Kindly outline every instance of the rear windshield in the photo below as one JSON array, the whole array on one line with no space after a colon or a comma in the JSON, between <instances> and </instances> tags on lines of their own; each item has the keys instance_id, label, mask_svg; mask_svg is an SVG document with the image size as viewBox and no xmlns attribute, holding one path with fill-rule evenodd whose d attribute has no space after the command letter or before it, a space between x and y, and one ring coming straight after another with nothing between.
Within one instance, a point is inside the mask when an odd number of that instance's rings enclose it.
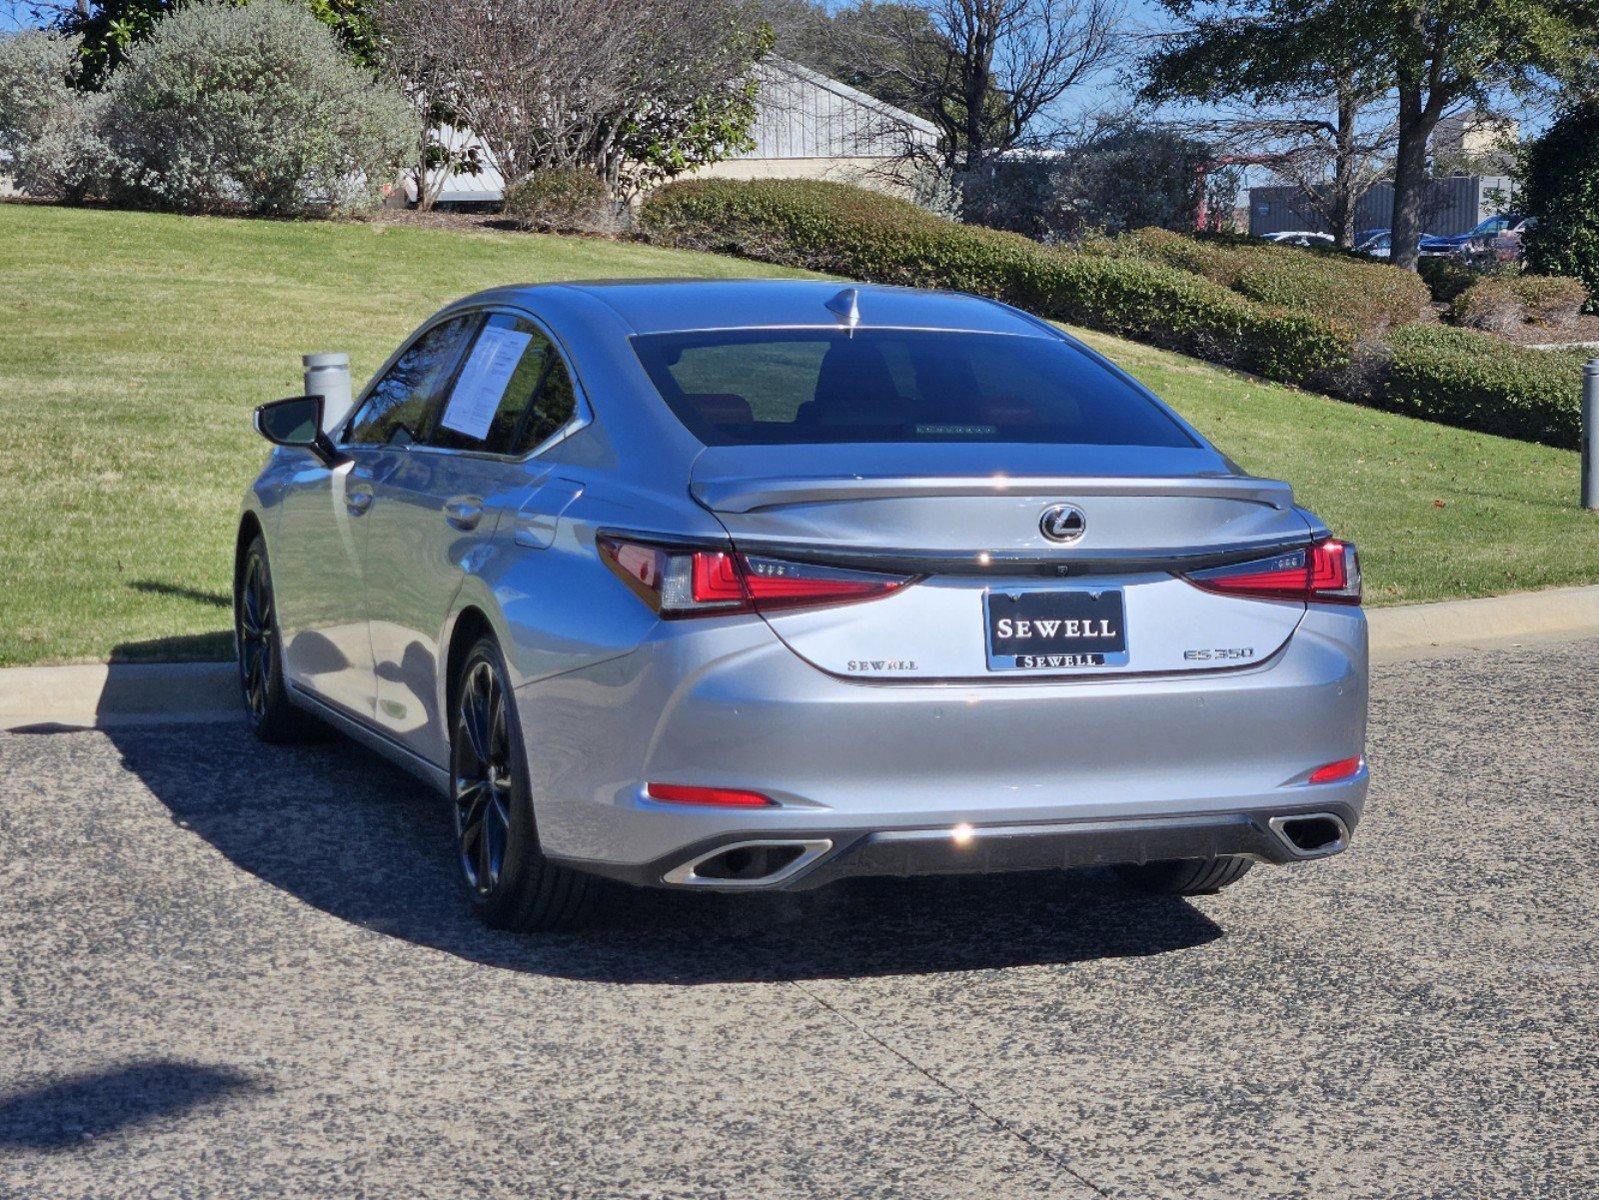
<instances>
[{"instance_id":1,"label":"rear windshield","mask_svg":"<svg viewBox=\"0 0 1599 1200\"><path fill-rule=\"evenodd\" d=\"M938 331L861 330L729 330L640 336L633 341L646 371L677 417L708 445L829 443L1000 442L1192 447L1195 443L1185 430L1139 390L1067 342L1041 337Z\"/></svg>"}]
</instances>

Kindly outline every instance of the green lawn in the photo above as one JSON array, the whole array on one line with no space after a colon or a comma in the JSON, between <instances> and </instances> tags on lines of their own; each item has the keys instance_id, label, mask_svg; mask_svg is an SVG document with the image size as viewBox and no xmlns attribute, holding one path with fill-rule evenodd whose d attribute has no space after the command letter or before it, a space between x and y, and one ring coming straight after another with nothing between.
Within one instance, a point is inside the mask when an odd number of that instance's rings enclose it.
<instances>
[{"instance_id":1,"label":"green lawn","mask_svg":"<svg viewBox=\"0 0 1599 1200\"><path fill-rule=\"evenodd\" d=\"M0 631L0 664L81 659L221 656L225 653L232 523L239 496L265 455L246 418L254 403L299 390L299 354L312 349L348 349L358 380L370 373L408 330L449 298L496 283L590 276L775 274L765 265L600 241L357 224L248 222L0 205ZM1374 602L1419 601L1599 579L1599 523L1575 510L1577 456L1377 413L1223 372L1188 359L1092 334L1084 336L1143 378L1247 467L1291 480L1336 530L1361 542Z\"/></svg>"}]
</instances>

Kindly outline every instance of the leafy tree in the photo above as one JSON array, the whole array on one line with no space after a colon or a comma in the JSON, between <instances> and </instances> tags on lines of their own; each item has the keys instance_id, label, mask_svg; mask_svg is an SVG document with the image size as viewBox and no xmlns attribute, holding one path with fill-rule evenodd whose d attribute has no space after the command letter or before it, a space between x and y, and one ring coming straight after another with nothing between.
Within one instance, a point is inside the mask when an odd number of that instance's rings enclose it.
<instances>
[{"instance_id":1,"label":"leafy tree","mask_svg":"<svg viewBox=\"0 0 1599 1200\"><path fill-rule=\"evenodd\" d=\"M0 156L12 185L23 194L79 202L103 182L111 158L99 131L105 97L71 87L75 63L74 45L65 36L37 29L0 37Z\"/></svg>"},{"instance_id":2,"label":"leafy tree","mask_svg":"<svg viewBox=\"0 0 1599 1200\"><path fill-rule=\"evenodd\" d=\"M1146 59L1147 77L1142 96L1156 102L1175 99L1198 100L1218 107L1214 115L1188 122L1193 129L1215 141L1218 155L1268 165L1275 175L1298 188L1310 209L1323 219L1341 247L1354 246L1356 206L1368 191L1391 170L1394 139L1393 121L1385 115L1372 117L1384 105L1386 86L1383 72L1374 69L1359 36L1328 37L1319 59L1305 64L1297 77L1283 77L1270 70L1276 58L1251 44L1261 31L1246 24L1224 28L1191 26L1167 40L1161 50Z\"/></svg>"},{"instance_id":3,"label":"leafy tree","mask_svg":"<svg viewBox=\"0 0 1599 1200\"><path fill-rule=\"evenodd\" d=\"M131 205L190 211L292 215L361 211L376 203L412 139L415 116L404 97L352 61L330 30L303 7L274 0L188 2L158 23L152 35L111 78L105 91L104 136L117 160L111 198Z\"/></svg>"},{"instance_id":4,"label":"leafy tree","mask_svg":"<svg viewBox=\"0 0 1599 1200\"><path fill-rule=\"evenodd\" d=\"M1124 23L1122 0L865 0L831 14L806 13L807 0L766 0L779 33L779 48L822 71L934 123L942 131L941 149L947 167L970 172L1008 150L1045 147L1059 140L1053 117L1055 105L1065 94L1117 60Z\"/></svg>"},{"instance_id":5,"label":"leafy tree","mask_svg":"<svg viewBox=\"0 0 1599 1200\"><path fill-rule=\"evenodd\" d=\"M1599 100L1589 100L1569 107L1542 136L1528 146L1523 154L1521 204L1538 223L1527 237L1526 256L1528 268L1538 273L1574 276L1582 280L1591 296L1599 299Z\"/></svg>"},{"instance_id":6,"label":"leafy tree","mask_svg":"<svg viewBox=\"0 0 1599 1200\"><path fill-rule=\"evenodd\" d=\"M1555 79L1578 75L1599 53L1599 0L1162 0L1182 25L1146 63L1154 80L1194 98L1271 96L1312 87L1331 65L1354 61L1397 107L1392 229L1394 265L1413 269L1420 235L1429 138L1444 115L1468 103L1483 106L1499 90L1530 92Z\"/></svg>"},{"instance_id":7,"label":"leafy tree","mask_svg":"<svg viewBox=\"0 0 1599 1200\"><path fill-rule=\"evenodd\" d=\"M182 6L184 0L77 0L73 3L37 3L32 6L36 15L50 19L56 27L79 41L80 85L92 89L101 88L111 73L126 59L131 47L150 38L157 22ZM315 17L334 28L342 44L364 65L373 62L373 32L368 0L304 0Z\"/></svg>"}]
</instances>

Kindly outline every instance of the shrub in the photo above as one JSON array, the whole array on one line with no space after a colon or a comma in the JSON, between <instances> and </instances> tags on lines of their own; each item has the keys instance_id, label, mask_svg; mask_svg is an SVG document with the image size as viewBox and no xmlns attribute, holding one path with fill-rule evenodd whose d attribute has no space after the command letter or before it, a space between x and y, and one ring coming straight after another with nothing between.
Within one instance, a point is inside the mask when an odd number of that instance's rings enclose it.
<instances>
[{"instance_id":1,"label":"shrub","mask_svg":"<svg viewBox=\"0 0 1599 1200\"><path fill-rule=\"evenodd\" d=\"M977 224L1017 232L1047 243L1074 243L1098 230L1118 232L1143 226L1192 229L1203 200L1215 211L1230 211L1237 196L1237 170L1217 166L1217 148L1164 127L1131 119L1109 120L1061 153L1036 156L1002 156L967 174L964 201L965 219Z\"/></svg>"},{"instance_id":2,"label":"shrub","mask_svg":"<svg viewBox=\"0 0 1599 1200\"><path fill-rule=\"evenodd\" d=\"M1335 317L1366 335L1379 334L1384 328L1417 320L1428 308L1429 292L1415 274L1337 251L1284 246L1252 239L1188 236L1154 228L1137 231L1117 240L1123 253L1159 261L1199 275L1264 304L1325 317Z\"/></svg>"},{"instance_id":3,"label":"shrub","mask_svg":"<svg viewBox=\"0 0 1599 1200\"><path fill-rule=\"evenodd\" d=\"M279 0L250 0L238 5L219 1L184 6L158 23L149 41L138 46L112 80L109 91L108 137L122 162L118 197L134 203L192 211L239 211L277 215L357 211L374 204L414 141L416 116L402 95L353 64L328 27L302 8Z\"/></svg>"},{"instance_id":4,"label":"shrub","mask_svg":"<svg viewBox=\"0 0 1599 1200\"><path fill-rule=\"evenodd\" d=\"M1574 449L1580 440L1581 355L1526 349L1480 333L1436 325L1412 325L1391 331L1382 397L1384 406L1420 417L1492 433Z\"/></svg>"},{"instance_id":5,"label":"shrub","mask_svg":"<svg viewBox=\"0 0 1599 1200\"><path fill-rule=\"evenodd\" d=\"M1448 311L1449 320L1458 325L1500 333L1512 332L1528 322L1559 328L1572 326L1588 299L1587 290L1579 280L1556 276L1504 275L1482 278L1454 298Z\"/></svg>"},{"instance_id":6,"label":"shrub","mask_svg":"<svg viewBox=\"0 0 1599 1200\"><path fill-rule=\"evenodd\" d=\"M1520 295L1509 285L1509 278L1484 278L1457 295L1451 303L1446 314L1449 321L1454 324L1495 333L1507 333L1520 327L1526 320L1526 307Z\"/></svg>"},{"instance_id":7,"label":"shrub","mask_svg":"<svg viewBox=\"0 0 1599 1200\"><path fill-rule=\"evenodd\" d=\"M882 283L956 289L995 298L1052 318L1126 335L1291 382L1322 380L1349 368L1356 348L1351 333L1333 322L1260 304L1193 274L1163 264L1102 253L1081 253L1043 246L1017 234L959 225L927 214L906 201L841 184L804 181L699 181L671 184L648 199L640 215L641 230L652 240L682 247L729 253Z\"/></svg>"},{"instance_id":8,"label":"shrub","mask_svg":"<svg viewBox=\"0 0 1599 1200\"><path fill-rule=\"evenodd\" d=\"M620 223L616 205L607 194L603 181L594 172L575 169L551 169L532 173L506 190L502 210L505 217L520 228L562 232L613 233L618 231Z\"/></svg>"},{"instance_id":9,"label":"shrub","mask_svg":"<svg viewBox=\"0 0 1599 1200\"><path fill-rule=\"evenodd\" d=\"M1599 100L1591 99L1564 112L1543 135L1525 149L1522 165L1522 189L1518 201L1538 223L1526 236L1526 261L1529 268L1541 274L1571 276L1582 280L1593 297L1599 297Z\"/></svg>"},{"instance_id":10,"label":"shrub","mask_svg":"<svg viewBox=\"0 0 1599 1200\"><path fill-rule=\"evenodd\" d=\"M14 186L23 194L79 202L100 185L108 172L107 150L98 132L104 97L78 91L68 81L77 60L72 40L39 30L0 36L0 154Z\"/></svg>"},{"instance_id":11,"label":"shrub","mask_svg":"<svg viewBox=\"0 0 1599 1200\"><path fill-rule=\"evenodd\" d=\"M1440 303L1448 303L1483 277L1456 256L1433 255L1420 258L1417 264L1417 274L1428 288L1433 300Z\"/></svg>"},{"instance_id":12,"label":"shrub","mask_svg":"<svg viewBox=\"0 0 1599 1200\"><path fill-rule=\"evenodd\" d=\"M1517 290L1525 303L1528 320L1536 324L1566 329L1574 324L1589 300L1589 292L1580 279L1550 275L1521 275L1510 277L1509 281Z\"/></svg>"}]
</instances>

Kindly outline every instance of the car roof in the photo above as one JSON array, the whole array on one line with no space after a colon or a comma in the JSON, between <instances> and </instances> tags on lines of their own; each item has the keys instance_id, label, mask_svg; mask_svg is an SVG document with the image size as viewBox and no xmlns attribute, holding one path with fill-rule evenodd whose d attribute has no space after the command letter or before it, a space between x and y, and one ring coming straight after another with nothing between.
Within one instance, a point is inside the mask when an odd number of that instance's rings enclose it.
<instances>
[{"instance_id":1,"label":"car roof","mask_svg":"<svg viewBox=\"0 0 1599 1200\"><path fill-rule=\"evenodd\" d=\"M636 280L586 280L502 290L501 296L523 300L537 312L539 301L557 291L582 293L606 305L635 334L752 328L836 327L841 319L827 304L852 289L861 328L881 327L937 329L1047 336L1048 328L1035 318L997 302L963 293L861 284L832 280L761 279L735 280L675 279L640 279Z\"/></svg>"}]
</instances>

